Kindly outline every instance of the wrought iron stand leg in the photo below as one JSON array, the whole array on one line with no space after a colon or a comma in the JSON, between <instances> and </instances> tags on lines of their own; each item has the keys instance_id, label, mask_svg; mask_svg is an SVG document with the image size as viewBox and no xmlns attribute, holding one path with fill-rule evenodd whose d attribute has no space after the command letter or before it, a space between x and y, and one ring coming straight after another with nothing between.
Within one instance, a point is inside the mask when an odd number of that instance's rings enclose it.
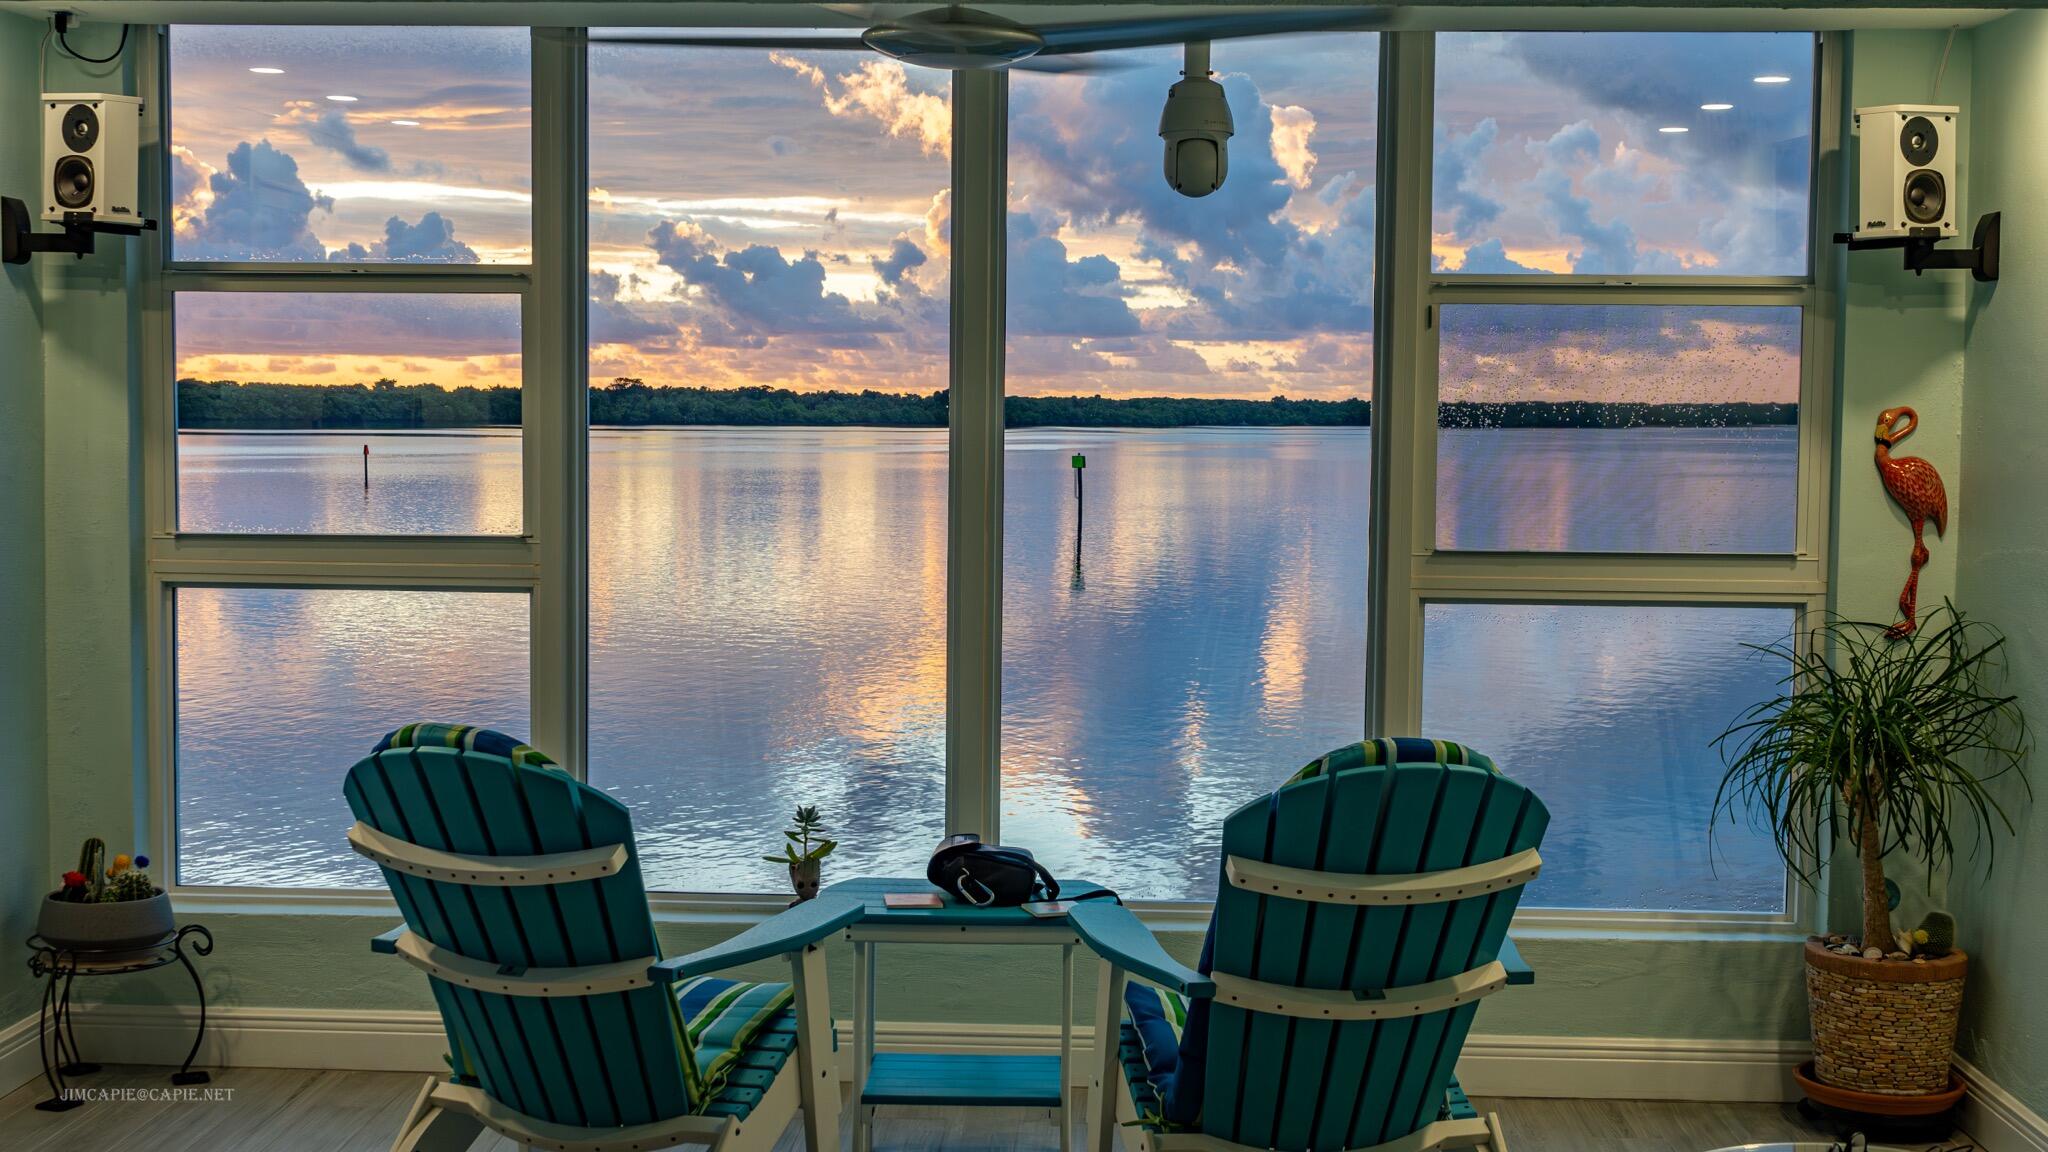
<instances>
[{"instance_id":1,"label":"wrought iron stand leg","mask_svg":"<svg viewBox=\"0 0 2048 1152\"><path fill-rule=\"evenodd\" d=\"M76 974L75 970L65 976L60 1012L63 1039L68 1042L70 1058L59 1070L66 1076L78 1076L99 1072L101 1065L84 1061L75 1035L74 1016L71 1005L72 986Z\"/></svg>"},{"instance_id":2,"label":"wrought iron stand leg","mask_svg":"<svg viewBox=\"0 0 2048 1152\"><path fill-rule=\"evenodd\" d=\"M199 1009L199 1018L193 1044L180 1070L171 1077L172 1084L179 1086L210 1083L210 1074L205 1071L192 1071L191 1066L202 1045L206 1024L206 999L202 981L190 959L184 952L182 945L186 933L195 931L205 938L203 944L195 943L195 948L202 956L210 953L212 946L210 934L194 925L180 931L173 943L174 952L193 980Z\"/></svg>"},{"instance_id":3,"label":"wrought iron stand leg","mask_svg":"<svg viewBox=\"0 0 2048 1152\"><path fill-rule=\"evenodd\" d=\"M37 1103L34 1108L41 1111L58 1112L75 1108L84 1101L67 1097L62 1073L63 1057L58 992L59 972L52 968L39 1011L38 1045L45 1079L51 1089L51 1098Z\"/></svg>"}]
</instances>

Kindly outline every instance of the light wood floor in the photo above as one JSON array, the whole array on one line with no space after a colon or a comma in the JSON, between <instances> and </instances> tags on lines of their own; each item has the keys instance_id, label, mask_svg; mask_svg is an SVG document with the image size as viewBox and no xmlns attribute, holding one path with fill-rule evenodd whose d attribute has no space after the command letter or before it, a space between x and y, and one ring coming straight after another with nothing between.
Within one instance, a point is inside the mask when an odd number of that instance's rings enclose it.
<instances>
[{"instance_id":1,"label":"light wood floor","mask_svg":"<svg viewBox=\"0 0 2048 1152\"><path fill-rule=\"evenodd\" d=\"M21 1152L385 1152L423 1078L422 1074L251 1069L216 1071L211 1089L231 1091L231 1098L189 1102L102 1100L60 1114L34 1110L46 1090L40 1079L0 1099L0 1149ZM1496 1099L1474 1101L1483 1110L1498 1110L1513 1152L1700 1152L1748 1142L1827 1139L1789 1106L1761 1104L1696 1104L1620 1101ZM1024 1152L1057 1149L1056 1127L1043 1110L882 1109L876 1128L876 1152ZM112 1068L77 1082L97 1089L168 1088L166 1068ZM801 1152L801 1133L792 1127L776 1152ZM473 1152L515 1152L514 1144L480 1140Z\"/></svg>"}]
</instances>

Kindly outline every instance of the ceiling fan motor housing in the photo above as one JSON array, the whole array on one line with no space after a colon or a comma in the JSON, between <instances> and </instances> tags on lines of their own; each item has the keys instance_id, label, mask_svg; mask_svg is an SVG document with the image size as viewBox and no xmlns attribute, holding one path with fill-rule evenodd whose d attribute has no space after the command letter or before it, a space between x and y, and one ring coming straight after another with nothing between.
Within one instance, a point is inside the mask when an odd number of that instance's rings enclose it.
<instances>
[{"instance_id":1,"label":"ceiling fan motor housing","mask_svg":"<svg viewBox=\"0 0 2048 1152\"><path fill-rule=\"evenodd\" d=\"M1169 185L1184 196L1203 197L1223 186L1227 172L1227 143L1235 128L1221 83L1200 74L1188 76L1171 86L1161 118L1159 134L1165 143L1164 174Z\"/></svg>"}]
</instances>

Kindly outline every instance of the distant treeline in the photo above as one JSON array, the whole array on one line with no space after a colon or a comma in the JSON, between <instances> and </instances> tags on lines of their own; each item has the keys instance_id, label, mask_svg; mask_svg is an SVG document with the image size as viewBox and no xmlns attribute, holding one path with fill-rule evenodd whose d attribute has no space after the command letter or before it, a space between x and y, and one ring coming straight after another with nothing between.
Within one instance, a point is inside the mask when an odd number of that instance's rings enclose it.
<instances>
[{"instance_id":1,"label":"distant treeline","mask_svg":"<svg viewBox=\"0 0 2048 1152\"><path fill-rule=\"evenodd\" d=\"M517 388L399 384L386 378L367 385L305 385L181 379L178 383L179 426L197 429L351 429L467 427L519 424L521 395ZM590 422L599 425L755 425L945 427L948 393L803 392L763 387L728 389L650 386L635 378L620 378L589 390ZM1108 398L1100 396L1007 397L1004 411L1008 427L1365 426L1371 410L1366 399L1323 400L1279 398L1256 400L1185 397ZM1444 427L1710 427L1796 424L1794 404L1667 404L1517 401L1505 403L1448 403L1439 407L1439 424Z\"/></svg>"}]
</instances>

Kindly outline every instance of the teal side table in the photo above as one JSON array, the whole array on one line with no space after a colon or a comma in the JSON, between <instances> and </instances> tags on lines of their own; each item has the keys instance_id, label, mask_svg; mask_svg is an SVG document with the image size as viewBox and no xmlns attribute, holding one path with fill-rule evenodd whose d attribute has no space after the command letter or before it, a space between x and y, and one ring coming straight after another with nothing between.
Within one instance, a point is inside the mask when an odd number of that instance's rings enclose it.
<instances>
[{"instance_id":1,"label":"teal side table","mask_svg":"<svg viewBox=\"0 0 2048 1152\"><path fill-rule=\"evenodd\" d=\"M1017 908L977 908L940 893L945 905L935 909L892 909L884 906L884 894L940 892L921 878L858 878L830 886L820 897L850 897L864 904L863 916L844 931L854 950L854 1152L871 1152L874 1109L887 1105L939 1105L957 1107L1044 1107L1058 1111L1060 1152L1070 1152L1073 1068L1073 948L1081 941L1065 918L1039 919ZM889 944L1031 945L1058 948L1061 976L1059 1055L998 1055L925 1052L875 1052L875 984L879 946ZM1061 898L1073 898L1104 890L1097 884L1062 881Z\"/></svg>"}]
</instances>

